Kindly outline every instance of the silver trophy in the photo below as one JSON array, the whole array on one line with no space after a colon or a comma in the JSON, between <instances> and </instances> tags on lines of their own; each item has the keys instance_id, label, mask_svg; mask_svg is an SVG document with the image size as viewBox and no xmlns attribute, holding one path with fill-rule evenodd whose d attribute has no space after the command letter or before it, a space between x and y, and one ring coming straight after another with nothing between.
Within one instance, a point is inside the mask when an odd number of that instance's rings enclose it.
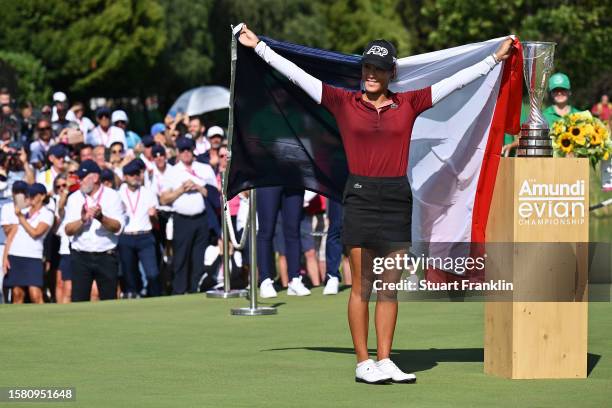
<instances>
[{"instance_id":1,"label":"silver trophy","mask_svg":"<svg viewBox=\"0 0 612 408\"><path fill-rule=\"evenodd\" d=\"M530 109L529 116L526 122L522 124L517 151L517 157L552 157L553 153L548 124L542 113L542 104L548 81L553 69L553 60L556 43L550 42L523 42L523 68L526 86L529 96Z\"/></svg>"}]
</instances>

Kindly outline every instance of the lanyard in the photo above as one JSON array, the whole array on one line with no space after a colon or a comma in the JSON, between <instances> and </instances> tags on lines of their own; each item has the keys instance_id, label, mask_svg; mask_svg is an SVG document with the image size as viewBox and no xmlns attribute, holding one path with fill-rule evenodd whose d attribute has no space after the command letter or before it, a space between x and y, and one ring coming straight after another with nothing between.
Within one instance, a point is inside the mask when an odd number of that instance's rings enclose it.
<instances>
[{"instance_id":1,"label":"lanyard","mask_svg":"<svg viewBox=\"0 0 612 408\"><path fill-rule=\"evenodd\" d=\"M100 203L104 189L104 186L100 186L100 191L96 200L95 199L95 204L98 205ZM83 194L85 201L84 206L86 211L89 209L88 196L84 194Z\"/></svg>"},{"instance_id":2,"label":"lanyard","mask_svg":"<svg viewBox=\"0 0 612 408\"><path fill-rule=\"evenodd\" d=\"M103 132L101 127L98 127L98 132L100 136L100 140L102 141L102 145L106 146L107 142L110 138L111 131L111 127L108 128L108 132L103 133Z\"/></svg>"},{"instance_id":3,"label":"lanyard","mask_svg":"<svg viewBox=\"0 0 612 408\"><path fill-rule=\"evenodd\" d=\"M37 211L31 214L30 214L29 210L28 213L26 215L26 219L30 224L31 225L38 216L40 212L41 209L38 209Z\"/></svg>"},{"instance_id":4,"label":"lanyard","mask_svg":"<svg viewBox=\"0 0 612 408\"><path fill-rule=\"evenodd\" d=\"M129 205L131 212L134 216L135 216L139 201L141 192L141 188L138 189L138 191L136 201L134 205L132 205L132 202L130 196L130 192L129 188L126 188L126 195Z\"/></svg>"},{"instance_id":5,"label":"lanyard","mask_svg":"<svg viewBox=\"0 0 612 408\"><path fill-rule=\"evenodd\" d=\"M204 181L205 179L197 175L194 170L190 167L188 169L185 165L185 170L191 175L195 177L200 180Z\"/></svg>"}]
</instances>

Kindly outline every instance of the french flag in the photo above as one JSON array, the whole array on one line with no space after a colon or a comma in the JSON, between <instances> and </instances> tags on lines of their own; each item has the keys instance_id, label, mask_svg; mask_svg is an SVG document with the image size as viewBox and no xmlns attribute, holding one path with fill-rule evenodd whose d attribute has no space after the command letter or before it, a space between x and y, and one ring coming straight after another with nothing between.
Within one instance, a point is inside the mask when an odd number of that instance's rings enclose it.
<instances>
[{"instance_id":1,"label":"french flag","mask_svg":"<svg viewBox=\"0 0 612 408\"><path fill-rule=\"evenodd\" d=\"M504 133L517 134L520 128L520 114L522 94L522 49L519 40L515 38L516 52L485 76L456 91L419 116L415 123L410 144L407 176L413 191L412 237L414 242L431 243L484 243L487 220L497 173ZM333 117L308 97L304 92L262 61L254 52L238 43L234 85L234 126L231 163L227 188L228 198L245 189L276 185L305 188L339 200L348 172L340 137ZM433 84L492 55L507 36L481 42L398 59L398 76L390 85L391 90L397 92L419 89ZM361 73L360 56L332 52L264 38L271 48L323 82L353 90L359 90ZM438 252L449 252L449 247L442 245Z\"/></svg>"}]
</instances>

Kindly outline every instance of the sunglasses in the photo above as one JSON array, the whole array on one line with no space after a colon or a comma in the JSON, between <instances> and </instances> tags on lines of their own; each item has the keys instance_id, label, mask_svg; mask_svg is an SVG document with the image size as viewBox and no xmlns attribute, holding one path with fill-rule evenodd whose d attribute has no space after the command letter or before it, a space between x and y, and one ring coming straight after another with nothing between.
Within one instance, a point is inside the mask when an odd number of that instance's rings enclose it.
<instances>
[{"instance_id":1,"label":"sunglasses","mask_svg":"<svg viewBox=\"0 0 612 408\"><path fill-rule=\"evenodd\" d=\"M220 158L224 158L228 156L225 154L220 154L219 156Z\"/></svg>"},{"instance_id":2,"label":"sunglasses","mask_svg":"<svg viewBox=\"0 0 612 408\"><path fill-rule=\"evenodd\" d=\"M49 126L47 127L38 127L37 130L40 131L45 131L53 129Z\"/></svg>"},{"instance_id":3,"label":"sunglasses","mask_svg":"<svg viewBox=\"0 0 612 408\"><path fill-rule=\"evenodd\" d=\"M67 184L65 183L61 183L63 184L57 184L55 187L55 189L59 190L60 189L66 188L67 186Z\"/></svg>"},{"instance_id":4,"label":"sunglasses","mask_svg":"<svg viewBox=\"0 0 612 408\"><path fill-rule=\"evenodd\" d=\"M124 152L124 150L122 149L118 150L111 150L111 153L114 154L123 154Z\"/></svg>"},{"instance_id":5,"label":"sunglasses","mask_svg":"<svg viewBox=\"0 0 612 408\"><path fill-rule=\"evenodd\" d=\"M116 121L115 124L121 124L125 125L128 123L125 121L119 120L121 121Z\"/></svg>"},{"instance_id":6,"label":"sunglasses","mask_svg":"<svg viewBox=\"0 0 612 408\"><path fill-rule=\"evenodd\" d=\"M100 118L110 118L110 115L105 113L103 114L101 114L96 117Z\"/></svg>"},{"instance_id":7,"label":"sunglasses","mask_svg":"<svg viewBox=\"0 0 612 408\"><path fill-rule=\"evenodd\" d=\"M178 150L180 151L178 152L183 152L187 151L192 152L192 149L190 148L183 148Z\"/></svg>"}]
</instances>

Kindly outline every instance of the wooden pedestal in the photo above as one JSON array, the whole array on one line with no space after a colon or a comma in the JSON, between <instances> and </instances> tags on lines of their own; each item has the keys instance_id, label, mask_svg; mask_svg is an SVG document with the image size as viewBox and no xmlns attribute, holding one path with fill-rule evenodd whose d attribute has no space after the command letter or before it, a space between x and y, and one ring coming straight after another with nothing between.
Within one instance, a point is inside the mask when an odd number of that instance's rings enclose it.
<instances>
[{"instance_id":1,"label":"wooden pedestal","mask_svg":"<svg viewBox=\"0 0 612 408\"><path fill-rule=\"evenodd\" d=\"M587 333L588 313L587 290L588 206L589 171L587 159L553 158L501 158L486 233L487 243L486 280L505 278L513 282L515 291L503 301L487 301L485 307L484 370L487 374L516 379L553 378L585 378L587 373Z\"/></svg>"}]
</instances>

